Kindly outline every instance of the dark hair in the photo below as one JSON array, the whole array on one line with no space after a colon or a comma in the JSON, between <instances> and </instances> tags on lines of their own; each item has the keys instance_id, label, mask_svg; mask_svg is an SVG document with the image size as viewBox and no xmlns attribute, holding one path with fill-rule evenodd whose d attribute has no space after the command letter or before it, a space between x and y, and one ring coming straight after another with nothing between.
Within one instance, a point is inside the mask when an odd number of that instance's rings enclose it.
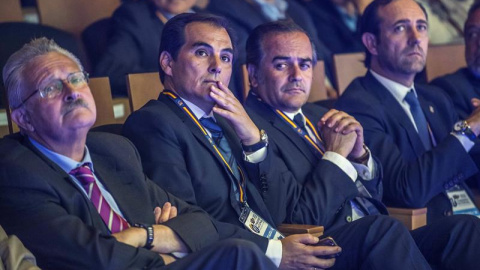
<instances>
[{"instance_id":1,"label":"dark hair","mask_svg":"<svg viewBox=\"0 0 480 270\"><path fill-rule=\"evenodd\" d=\"M358 28L362 36L365 33L371 33L377 38L377 42L380 42L380 29L381 19L378 14L378 9L391 3L397 0L374 0L367 6L362 15L360 19L358 24ZM367 68L370 68L371 60L371 56L370 52L366 48L365 52L366 54L364 63ZM417 3L424 13L427 20L428 20L428 15L423 5L415 1L413 2Z\"/></svg>"},{"instance_id":2,"label":"dark hair","mask_svg":"<svg viewBox=\"0 0 480 270\"><path fill-rule=\"evenodd\" d=\"M464 25L464 30L467 30L465 29L467 22L468 22L470 18L476 10L480 8L480 0L479 2L478 0L474 2L470 7L468 11L468 15Z\"/></svg>"},{"instance_id":3,"label":"dark hair","mask_svg":"<svg viewBox=\"0 0 480 270\"><path fill-rule=\"evenodd\" d=\"M313 54L312 59L314 66L317 61L317 55L316 50L314 44L312 40L306 31L296 24L291 20L279 20L262 24L253 29L247 40L246 45L246 63L258 66L263 58L264 54L262 43L267 35L275 33L289 33L300 32L306 34L310 41L312 48Z\"/></svg>"},{"instance_id":4,"label":"dark hair","mask_svg":"<svg viewBox=\"0 0 480 270\"><path fill-rule=\"evenodd\" d=\"M236 36L234 31L230 26L227 20L223 17L205 13L182 13L168 20L163 29L161 39L159 51L159 56L164 51L168 52L172 56L175 61L181 48L185 43L185 29L188 24L196 22L206 23L219 28L224 28L227 32L231 40L234 52L234 57L236 54ZM159 67L160 77L163 84L165 78L165 74L161 67Z\"/></svg>"}]
</instances>

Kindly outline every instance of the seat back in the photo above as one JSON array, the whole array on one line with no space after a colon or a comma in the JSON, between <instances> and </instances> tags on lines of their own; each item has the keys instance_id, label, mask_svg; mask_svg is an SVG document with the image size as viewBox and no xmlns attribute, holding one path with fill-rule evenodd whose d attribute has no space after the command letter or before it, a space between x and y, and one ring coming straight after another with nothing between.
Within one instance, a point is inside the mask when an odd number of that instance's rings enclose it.
<instances>
[{"instance_id":1,"label":"seat back","mask_svg":"<svg viewBox=\"0 0 480 270\"><path fill-rule=\"evenodd\" d=\"M464 54L465 50L465 44L451 44L449 45L430 46L428 50L426 66L426 74L428 82L440 76L455 72L458 69L466 66L466 62Z\"/></svg>"},{"instance_id":2,"label":"seat back","mask_svg":"<svg viewBox=\"0 0 480 270\"><path fill-rule=\"evenodd\" d=\"M4 22L23 21L23 17L21 7L20 0L4 0L0 1L0 22Z\"/></svg>"},{"instance_id":3,"label":"seat back","mask_svg":"<svg viewBox=\"0 0 480 270\"><path fill-rule=\"evenodd\" d=\"M144 105L150 100L157 99L159 95L163 90L163 85L160 80L158 72L152 72L148 73L127 74L127 88L131 111L132 112L136 111Z\"/></svg>"},{"instance_id":4,"label":"seat back","mask_svg":"<svg viewBox=\"0 0 480 270\"><path fill-rule=\"evenodd\" d=\"M360 53L337 54L333 55L333 61L335 76L336 84L338 88L338 94L339 96L344 92L347 87L356 77L365 75L367 69L364 65L365 53L359 52Z\"/></svg>"},{"instance_id":5,"label":"seat back","mask_svg":"<svg viewBox=\"0 0 480 270\"><path fill-rule=\"evenodd\" d=\"M324 61L318 61L316 65L313 69L313 75L309 98L308 97L308 102L315 102L321 100L327 100L327 92L325 84L325 76ZM250 84L249 82L248 71L245 63L242 67L242 73L243 85L242 89L243 95L243 103L246 99L250 90Z\"/></svg>"},{"instance_id":6,"label":"seat back","mask_svg":"<svg viewBox=\"0 0 480 270\"><path fill-rule=\"evenodd\" d=\"M93 1L89 0L36 0L40 21L43 24L48 25L73 33L76 37L80 37L81 32L89 25L98 20L103 18L110 17L115 9L121 4L121 0L97 0Z\"/></svg>"},{"instance_id":7,"label":"seat back","mask_svg":"<svg viewBox=\"0 0 480 270\"><path fill-rule=\"evenodd\" d=\"M0 138L1 138L6 135L10 134L8 122L7 117L6 109L0 109Z\"/></svg>"},{"instance_id":8,"label":"seat back","mask_svg":"<svg viewBox=\"0 0 480 270\"><path fill-rule=\"evenodd\" d=\"M91 78L89 82L89 86L95 101L97 114L96 123L95 121L94 127L103 125L112 124L116 123L114 116L113 105L110 86L109 79L108 77L99 77L97 78Z\"/></svg>"}]
</instances>

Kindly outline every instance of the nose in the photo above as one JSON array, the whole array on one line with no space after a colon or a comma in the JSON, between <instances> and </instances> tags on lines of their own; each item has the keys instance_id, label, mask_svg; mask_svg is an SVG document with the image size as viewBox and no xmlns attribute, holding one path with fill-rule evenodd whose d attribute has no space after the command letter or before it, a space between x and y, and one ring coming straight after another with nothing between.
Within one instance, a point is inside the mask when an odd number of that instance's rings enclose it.
<instances>
[{"instance_id":1,"label":"nose","mask_svg":"<svg viewBox=\"0 0 480 270\"><path fill-rule=\"evenodd\" d=\"M63 88L64 94L64 100L67 102L72 102L78 99L81 95L78 88L75 87L69 83L65 81L63 81L63 85L64 89Z\"/></svg>"},{"instance_id":2,"label":"nose","mask_svg":"<svg viewBox=\"0 0 480 270\"><path fill-rule=\"evenodd\" d=\"M219 57L214 55L212 58L210 65L209 70L210 73L214 74L215 77L221 73L221 61Z\"/></svg>"},{"instance_id":3,"label":"nose","mask_svg":"<svg viewBox=\"0 0 480 270\"><path fill-rule=\"evenodd\" d=\"M420 43L421 39L420 40L421 34L417 29L413 28L411 28L409 38L409 44L412 45L418 45Z\"/></svg>"},{"instance_id":4,"label":"nose","mask_svg":"<svg viewBox=\"0 0 480 270\"><path fill-rule=\"evenodd\" d=\"M301 70L297 63L296 65L292 65L290 70L289 81L292 82L297 82L302 80L301 74Z\"/></svg>"}]
</instances>

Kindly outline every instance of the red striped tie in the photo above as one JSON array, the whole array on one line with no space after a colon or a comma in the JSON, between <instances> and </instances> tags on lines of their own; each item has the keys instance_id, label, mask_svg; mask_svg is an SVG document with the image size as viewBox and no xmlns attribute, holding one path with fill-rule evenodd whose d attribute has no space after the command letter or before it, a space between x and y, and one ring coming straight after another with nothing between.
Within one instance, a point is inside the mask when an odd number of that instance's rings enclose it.
<instances>
[{"instance_id":1,"label":"red striped tie","mask_svg":"<svg viewBox=\"0 0 480 270\"><path fill-rule=\"evenodd\" d=\"M92 202L99 213L103 220L113 234L114 233L119 232L129 227L129 225L124 218L123 218L114 211L103 197L94 177L89 165L91 163L84 163L83 165L72 170L70 174L77 178L81 183L83 187L86 191L88 196Z\"/></svg>"}]
</instances>

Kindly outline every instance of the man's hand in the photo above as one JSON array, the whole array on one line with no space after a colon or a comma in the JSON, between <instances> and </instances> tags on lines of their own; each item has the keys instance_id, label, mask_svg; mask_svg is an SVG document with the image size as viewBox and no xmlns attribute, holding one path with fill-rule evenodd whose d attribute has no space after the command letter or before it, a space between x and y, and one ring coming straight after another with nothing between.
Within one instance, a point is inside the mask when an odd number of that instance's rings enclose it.
<instances>
[{"instance_id":1,"label":"man's hand","mask_svg":"<svg viewBox=\"0 0 480 270\"><path fill-rule=\"evenodd\" d=\"M210 96L216 103L213 109L214 112L229 120L230 124L233 128L243 144L248 146L260 142L260 132L259 130L250 118L242 105L228 88L220 82L217 82L217 87L212 85L210 89Z\"/></svg>"},{"instance_id":2,"label":"man's hand","mask_svg":"<svg viewBox=\"0 0 480 270\"><path fill-rule=\"evenodd\" d=\"M479 136L480 134L480 99L474 98L472 98L471 102L475 109L470 116L466 120L471 128L471 130L476 134L474 135Z\"/></svg>"},{"instance_id":3,"label":"man's hand","mask_svg":"<svg viewBox=\"0 0 480 270\"><path fill-rule=\"evenodd\" d=\"M320 120L317 126L325 142L326 150L335 152L345 157L356 158L362 156L365 152L363 145L363 129L359 123L351 116L344 112L333 109L325 114Z\"/></svg>"},{"instance_id":4,"label":"man's hand","mask_svg":"<svg viewBox=\"0 0 480 270\"><path fill-rule=\"evenodd\" d=\"M329 268L333 266L335 262L335 258L327 259L323 259L316 257L323 255L332 255L341 252L341 248L337 246L312 246L318 243L319 239L309 234L298 234L289 236L281 240L282 244L282 259L279 268L282 269L313 269L311 268L324 269Z\"/></svg>"},{"instance_id":5,"label":"man's hand","mask_svg":"<svg viewBox=\"0 0 480 270\"><path fill-rule=\"evenodd\" d=\"M168 201L163 205L163 209L157 206L154 210L155 222L155 224L160 224L165 222L177 216L177 212L178 212L176 207L171 205Z\"/></svg>"}]
</instances>

